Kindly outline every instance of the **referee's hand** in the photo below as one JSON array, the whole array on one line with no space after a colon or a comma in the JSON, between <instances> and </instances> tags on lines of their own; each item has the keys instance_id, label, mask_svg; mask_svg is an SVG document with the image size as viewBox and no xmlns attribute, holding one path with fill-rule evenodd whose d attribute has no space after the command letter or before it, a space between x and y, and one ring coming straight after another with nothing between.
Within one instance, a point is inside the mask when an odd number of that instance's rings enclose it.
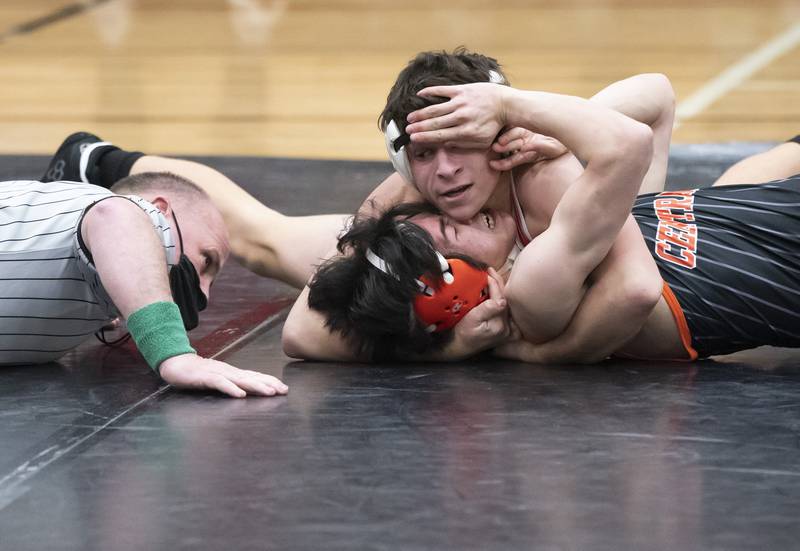
<instances>
[{"instance_id":1,"label":"referee's hand","mask_svg":"<svg viewBox=\"0 0 800 551\"><path fill-rule=\"evenodd\" d=\"M226 363L210 359L203 358L194 354L182 354L168 359L162 362L159 369L161 377L168 383L178 388L201 390L216 390L231 397L244 398L249 394L263 396L285 395L289 388L276 377L254 371L238 369Z\"/></svg>"}]
</instances>

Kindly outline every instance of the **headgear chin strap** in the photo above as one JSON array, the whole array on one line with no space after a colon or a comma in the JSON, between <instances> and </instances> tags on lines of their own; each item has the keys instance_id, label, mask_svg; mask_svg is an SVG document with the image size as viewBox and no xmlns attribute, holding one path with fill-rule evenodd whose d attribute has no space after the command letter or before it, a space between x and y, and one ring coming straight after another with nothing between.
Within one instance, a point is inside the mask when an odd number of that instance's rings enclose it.
<instances>
[{"instance_id":1,"label":"headgear chin strap","mask_svg":"<svg viewBox=\"0 0 800 551\"><path fill-rule=\"evenodd\" d=\"M391 119L384 132L385 142L388 154L394 168L409 184L414 184L413 174L410 167L410 163L406 147L410 141L409 135L404 132L401 132L396 122ZM497 84L507 84L504 78L498 71L489 70L489 82Z\"/></svg>"},{"instance_id":2,"label":"headgear chin strap","mask_svg":"<svg viewBox=\"0 0 800 551\"><path fill-rule=\"evenodd\" d=\"M472 266L462 259L447 259L436 250L442 276L441 283L425 276L415 280L419 288L419 293L414 300L414 311L428 332L438 332L447 330L453 327L473 308L488 298L488 273ZM366 258L374 267L387 274L397 277L384 260L367 248Z\"/></svg>"}]
</instances>

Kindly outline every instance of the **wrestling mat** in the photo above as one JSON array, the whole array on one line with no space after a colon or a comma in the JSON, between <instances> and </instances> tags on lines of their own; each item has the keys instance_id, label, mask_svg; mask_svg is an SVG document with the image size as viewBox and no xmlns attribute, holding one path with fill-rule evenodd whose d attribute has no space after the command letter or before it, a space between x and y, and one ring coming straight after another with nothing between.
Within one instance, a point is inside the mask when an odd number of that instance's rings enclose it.
<instances>
[{"instance_id":1,"label":"wrestling mat","mask_svg":"<svg viewBox=\"0 0 800 551\"><path fill-rule=\"evenodd\" d=\"M596 366L535 366L484 359L452 364L366 365L292 362L280 350L280 329L296 290L255 276L231 262L215 286L215 296L192 340L201 353L278 376L291 387L287 398L232 400L209 394L177 392L159 383L131 345L112 349L92 340L53 365L0 368L0 550L279 549L283 550L488 549L796 549L800 500L800 352L766 348L693 364L612 360ZM351 212L390 171L389 163L210 157L198 159L224 172L269 206L289 214ZM675 145L668 182L669 189L709 185L729 164L770 144ZM45 157L0 157L0 180L37 178L47 164Z\"/></svg>"}]
</instances>

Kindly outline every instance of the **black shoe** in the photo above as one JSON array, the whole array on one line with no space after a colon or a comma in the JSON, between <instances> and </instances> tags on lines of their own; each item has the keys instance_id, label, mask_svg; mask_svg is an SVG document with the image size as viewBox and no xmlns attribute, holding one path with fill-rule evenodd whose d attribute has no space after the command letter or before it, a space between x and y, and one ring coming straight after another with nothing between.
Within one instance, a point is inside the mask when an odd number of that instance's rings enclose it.
<instances>
[{"instance_id":1,"label":"black shoe","mask_svg":"<svg viewBox=\"0 0 800 551\"><path fill-rule=\"evenodd\" d=\"M40 182L64 181L85 182L99 185L98 162L99 158L115 146L107 142L103 142L98 136L85 132L76 132L67 137L57 150L50 162ZM81 156L88 146L93 146L88 156L83 175L81 169Z\"/></svg>"}]
</instances>

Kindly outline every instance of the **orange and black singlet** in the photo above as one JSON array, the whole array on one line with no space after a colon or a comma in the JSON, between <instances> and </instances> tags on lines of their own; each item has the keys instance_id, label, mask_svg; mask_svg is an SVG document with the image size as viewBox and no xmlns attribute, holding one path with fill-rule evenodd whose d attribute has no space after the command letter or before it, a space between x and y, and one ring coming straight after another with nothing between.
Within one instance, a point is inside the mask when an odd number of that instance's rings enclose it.
<instances>
[{"instance_id":1,"label":"orange and black singlet","mask_svg":"<svg viewBox=\"0 0 800 551\"><path fill-rule=\"evenodd\" d=\"M636 200L632 211L665 283L664 295L679 326L685 347L692 358L728 353L764 345L800 348L800 174L787 179L756 185L735 185L641 195ZM512 187L512 201L520 245L524 246L531 240L524 222L524 215Z\"/></svg>"},{"instance_id":2,"label":"orange and black singlet","mask_svg":"<svg viewBox=\"0 0 800 551\"><path fill-rule=\"evenodd\" d=\"M762 345L800 347L800 174L787 179L758 185L735 185L642 195L637 198L632 212L657 263L662 277L680 305L691 336L691 345L700 357L729 353Z\"/></svg>"}]
</instances>

